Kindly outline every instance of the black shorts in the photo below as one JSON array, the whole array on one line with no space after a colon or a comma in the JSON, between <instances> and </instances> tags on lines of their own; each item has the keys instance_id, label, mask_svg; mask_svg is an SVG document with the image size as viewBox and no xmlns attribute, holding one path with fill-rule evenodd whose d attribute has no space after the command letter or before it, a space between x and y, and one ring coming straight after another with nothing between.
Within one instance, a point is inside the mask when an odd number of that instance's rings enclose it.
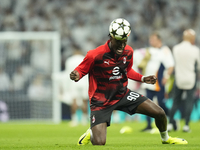
<instances>
[{"instance_id":1,"label":"black shorts","mask_svg":"<svg viewBox=\"0 0 200 150\"><path fill-rule=\"evenodd\" d=\"M90 119L91 127L91 128L98 124L107 122L107 126L110 126L111 117L113 110L119 110L127 113L131 115L135 114L135 112L138 106L142 103L148 99L148 98L136 92L129 90L129 92L117 103L112 106L109 106L109 107L102 110L96 111L91 111Z\"/></svg>"}]
</instances>

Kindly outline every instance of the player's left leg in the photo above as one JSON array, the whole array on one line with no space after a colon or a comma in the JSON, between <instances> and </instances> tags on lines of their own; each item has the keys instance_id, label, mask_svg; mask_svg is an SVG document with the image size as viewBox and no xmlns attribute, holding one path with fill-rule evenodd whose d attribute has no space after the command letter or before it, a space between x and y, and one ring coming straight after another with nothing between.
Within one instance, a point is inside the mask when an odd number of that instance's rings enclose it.
<instances>
[{"instance_id":1,"label":"player's left leg","mask_svg":"<svg viewBox=\"0 0 200 150\"><path fill-rule=\"evenodd\" d=\"M136 113L138 113L150 116L151 117L155 118L155 122L157 127L158 127L159 131L162 132L167 130L167 120L164 110L149 99L145 101L138 106L136 110Z\"/></svg>"},{"instance_id":2,"label":"player's left leg","mask_svg":"<svg viewBox=\"0 0 200 150\"><path fill-rule=\"evenodd\" d=\"M157 105L149 99L139 105L136 110L136 113L138 113L150 116L151 117L155 118L155 122L160 132L161 138L163 144L187 144L188 142L186 140L178 138L175 138L169 137L167 130L167 119L166 115L164 111L161 107Z\"/></svg>"}]
</instances>

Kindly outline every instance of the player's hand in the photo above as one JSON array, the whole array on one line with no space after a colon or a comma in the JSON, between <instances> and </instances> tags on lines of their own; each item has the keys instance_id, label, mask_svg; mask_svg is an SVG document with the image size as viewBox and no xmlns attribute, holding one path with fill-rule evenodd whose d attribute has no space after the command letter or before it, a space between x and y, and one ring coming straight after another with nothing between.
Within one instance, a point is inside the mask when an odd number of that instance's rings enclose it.
<instances>
[{"instance_id":1,"label":"player's hand","mask_svg":"<svg viewBox=\"0 0 200 150\"><path fill-rule=\"evenodd\" d=\"M155 84L157 80L156 76L152 75L148 76L145 76L143 80L145 83L150 84Z\"/></svg>"},{"instance_id":2,"label":"player's hand","mask_svg":"<svg viewBox=\"0 0 200 150\"><path fill-rule=\"evenodd\" d=\"M76 81L78 81L80 77L80 76L78 72L78 71L75 70L71 72L70 75L70 79Z\"/></svg>"}]
</instances>

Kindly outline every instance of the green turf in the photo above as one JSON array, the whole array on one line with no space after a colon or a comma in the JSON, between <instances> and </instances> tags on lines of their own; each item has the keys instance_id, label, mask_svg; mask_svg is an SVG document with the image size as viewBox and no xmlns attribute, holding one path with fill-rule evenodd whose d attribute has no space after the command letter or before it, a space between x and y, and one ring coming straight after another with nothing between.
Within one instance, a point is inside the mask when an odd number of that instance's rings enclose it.
<instances>
[{"instance_id":1,"label":"green turf","mask_svg":"<svg viewBox=\"0 0 200 150\"><path fill-rule=\"evenodd\" d=\"M187 150L200 150L200 122L191 122L192 133L184 133L180 131L168 133L171 135L169 136L184 138L190 143L187 145L166 145L161 144L160 135L158 134L143 133L139 131L144 127L145 127L145 123L137 123L137 122L117 124L113 124L108 128L107 137L107 142L105 146L93 146L91 143L85 146L77 146L76 144L79 137L86 131L89 126L70 127L68 122L64 122L58 125L48 124L25 124L17 123L13 124L9 123L0 123L0 150L81 150L129 150ZM131 126L133 128L133 132L129 134L120 134L119 131L125 125Z\"/></svg>"}]
</instances>

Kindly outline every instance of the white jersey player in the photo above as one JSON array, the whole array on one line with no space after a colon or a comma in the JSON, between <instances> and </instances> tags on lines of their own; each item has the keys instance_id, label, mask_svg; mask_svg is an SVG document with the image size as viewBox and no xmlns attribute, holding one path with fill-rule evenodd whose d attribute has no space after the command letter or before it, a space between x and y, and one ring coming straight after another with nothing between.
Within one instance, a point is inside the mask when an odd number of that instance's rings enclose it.
<instances>
[{"instance_id":1,"label":"white jersey player","mask_svg":"<svg viewBox=\"0 0 200 150\"><path fill-rule=\"evenodd\" d=\"M145 48L137 50L134 51L134 57L133 59L136 66L141 69L144 76L151 75L155 75L158 79L156 83L154 84L143 84L140 86L144 88L146 92L146 96L152 100L156 98L159 105L165 112L168 116L168 108L166 107L164 99L165 99L165 86L169 78L173 71L174 67L174 61L173 56L171 51L168 46L163 46L161 37L160 36L157 32L153 32L149 37L149 41L150 47ZM147 127L142 130L143 131L150 131L152 130L151 119L150 117L147 117Z\"/></svg>"},{"instance_id":2,"label":"white jersey player","mask_svg":"<svg viewBox=\"0 0 200 150\"><path fill-rule=\"evenodd\" d=\"M86 75L80 82L76 83L74 81L70 80L70 82L68 79L67 87L68 85L68 92L70 99L68 99L68 103L71 104L72 122L72 126L76 126L78 123L78 119L76 113L76 111L79 107L82 108L83 115L82 116L82 124L86 124L87 122L88 115L87 114L88 96L88 78ZM67 74L66 78L70 79L69 78L69 73L70 75L71 70L74 70L76 66L77 66L83 61L84 57L80 52L81 51L76 50L73 56L69 57L66 61L65 66L66 70L65 71Z\"/></svg>"}]
</instances>

